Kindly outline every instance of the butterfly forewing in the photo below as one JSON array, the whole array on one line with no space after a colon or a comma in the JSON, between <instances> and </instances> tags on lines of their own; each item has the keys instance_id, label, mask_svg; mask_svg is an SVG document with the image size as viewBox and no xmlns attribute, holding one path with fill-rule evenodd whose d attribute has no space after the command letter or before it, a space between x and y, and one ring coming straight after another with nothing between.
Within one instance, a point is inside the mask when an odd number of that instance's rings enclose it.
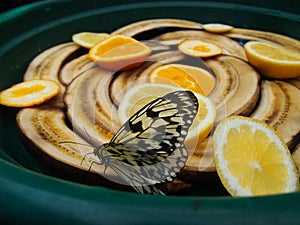
<instances>
[{"instance_id":1,"label":"butterfly forewing","mask_svg":"<svg viewBox=\"0 0 300 225\"><path fill-rule=\"evenodd\" d=\"M111 141L111 143L120 143L129 147L143 151L147 151L151 150L158 151L162 151L169 153L182 144L187 134L193 120L197 113L198 107L198 101L192 92L188 91L176 91L178 92L173 92L155 100L141 109L128 120L118 131Z\"/></svg>"}]
</instances>

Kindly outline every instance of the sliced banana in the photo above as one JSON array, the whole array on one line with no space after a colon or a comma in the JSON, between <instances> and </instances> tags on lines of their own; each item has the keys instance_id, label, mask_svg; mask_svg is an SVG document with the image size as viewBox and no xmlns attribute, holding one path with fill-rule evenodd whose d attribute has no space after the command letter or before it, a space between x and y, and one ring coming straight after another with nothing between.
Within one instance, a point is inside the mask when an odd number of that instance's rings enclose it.
<instances>
[{"instance_id":1,"label":"sliced banana","mask_svg":"<svg viewBox=\"0 0 300 225\"><path fill-rule=\"evenodd\" d=\"M291 49L291 50L300 52L300 41L297 40L293 38L283 35L271 32L262 31L247 29L238 28L234 28L229 33L223 34L225 35L232 38L236 38L246 40L253 40L265 42Z\"/></svg>"},{"instance_id":2,"label":"sliced banana","mask_svg":"<svg viewBox=\"0 0 300 225\"><path fill-rule=\"evenodd\" d=\"M117 121L117 112L113 110L114 108L113 104L110 100L108 91L110 83L113 78L111 71L103 70L97 66L86 71L80 76L73 80L66 90L64 98L64 101L67 107L67 116L75 130L83 136L87 137L95 146L100 145L104 143L108 143L114 135L115 127L119 127L119 125L114 125L120 121ZM97 98L101 99L98 104ZM115 112L115 114L111 113Z\"/></svg>"},{"instance_id":3,"label":"sliced banana","mask_svg":"<svg viewBox=\"0 0 300 225\"><path fill-rule=\"evenodd\" d=\"M71 83L72 80L83 73L91 68L96 66L95 62L91 61L86 53L85 55L80 56L69 62L62 68L59 74L59 79L63 85L67 85L66 86Z\"/></svg>"},{"instance_id":4,"label":"sliced banana","mask_svg":"<svg viewBox=\"0 0 300 225\"><path fill-rule=\"evenodd\" d=\"M260 101L254 112L250 116L253 118L261 120L267 123L272 126L283 139L286 144L287 144L291 149L300 134L300 128L299 124L300 120L300 90L288 83L283 81L270 81L264 80L262 83L261 94Z\"/></svg>"},{"instance_id":5,"label":"sliced banana","mask_svg":"<svg viewBox=\"0 0 300 225\"><path fill-rule=\"evenodd\" d=\"M33 151L35 149L42 152L51 158L81 170L96 173L111 179L117 179L117 175L113 170L98 163L99 161L95 155L91 154L94 150L95 147L79 136L72 130L68 127L65 121L65 114L61 109L52 107L38 107L34 108L26 108L21 110L17 115L17 122L22 135L23 139ZM51 165L55 167L55 162L48 160L50 159L45 158ZM61 164L57 164L59 170Z\"/></svg>"},{"instance_id":6,"label":"sliced banana","mask_svg":"<svg viewBox=\"0 0 300 225\"><path fill-rule=\"evenodd\" d=\"M50 48L44 51L35 57L30 63L24 75L24 80L44 79L56 81L60 86L60 93L54 98L47 103L55 107L59 107L64 108L63 100L63 96L65 89L65 85L60 82L59 77L60 70L68 58L78 50L79 50L79 46L73 43L63 43Z\"/></svg>"},{"instance_id":7,"label":"sliced banana","mask_svg":"<svg viewBox=\"0 0 300 225\"><path fill-rule=\"evenodd\" d=\"M209 96L211 100L216 106L217 115L216 122L217 123L231 115L243 115L245 116L251 113L257 102L259 97L260 89L260 77L258 73L246 62L238 58L230 56L220 56L214 59L209 59L205 61L215 74L216 78L216 87Z\"/></svg>"},{"instance_id":8,"label":"sliced banana","mask_svg":"<svg viewBox=\"0 0 300 225\"><path fill-rule=\"evenodd\" d=\"M174 19L152 19L148 20L145 20L133 23L130 24L119 29L118 29L111 33L113 35L118 34L128 36L134 36L143 32L154 29L159 28L174 27L183 28L198 29L202 29L202 24L195 22L186 20Z\"/></svg>"}]
</instances>

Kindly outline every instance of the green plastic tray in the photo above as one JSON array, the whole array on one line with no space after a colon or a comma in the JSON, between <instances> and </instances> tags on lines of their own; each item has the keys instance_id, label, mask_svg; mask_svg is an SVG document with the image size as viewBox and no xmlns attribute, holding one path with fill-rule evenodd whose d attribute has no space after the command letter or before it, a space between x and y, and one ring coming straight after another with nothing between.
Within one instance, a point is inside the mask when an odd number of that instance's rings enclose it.
<instances>
[{"instance_id":1,"label":"green plastic tray","mask_svg":"<svg viewBox=\"0 0 300 225\"><path fill-rule=\"evenodd\" d=\"M232 198L228 196L191 196L187 197L179 196L151 196L113 190L101 187L85 185L58 178L38 161L24 148L19 138L15 121L16 109L0 107L0 224L180 224L300 224L300 193L264 197L242 198ZM127 2L112 0L108 1L86 0L80 1L60 0L58 1L43 1L25 6L0 14L0 90L6 88L13 84L22 80L22 76L30 60L41 51L56 44L69 41L72 34L82 31L99 31L110 32L124 25L140 20L154 18L180 18L202 22L219 22L231 24L235 26L276 32L300 39L300 8L298 0L282 1L278 0L268 1L241 1L237 4L226 1L221 2L187 1L157 1L147 2L137 1Z\"/></svg>"}]
</instances>

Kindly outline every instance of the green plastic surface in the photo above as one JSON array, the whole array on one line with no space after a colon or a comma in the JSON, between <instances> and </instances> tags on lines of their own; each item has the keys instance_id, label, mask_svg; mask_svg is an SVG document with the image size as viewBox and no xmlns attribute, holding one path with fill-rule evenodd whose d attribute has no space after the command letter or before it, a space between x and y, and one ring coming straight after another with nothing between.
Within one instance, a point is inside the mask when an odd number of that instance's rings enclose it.
<instances>
[{"instance_id":1,"label":"green plastic surface","mask_svg":"<svg viewBox=\"0 0 300 225\"><path fill-rule=\"evenodd\" d=\"M153 196L117 191L101 187L85 185L56 178L54 173L46 168L25 149L19 138L15 121L16 109L0 107L0 224L290 224L300 224L300 218L298 214L300 210L300 193L264 197L242 198L232 198L228 196ZM72 34L82 31L89 31L110 32L129 23L145 19L158 18L180 18L202 22L219 22L231 24L235 26L276 32L300 39L300 6L297 0L282 1L278 0L270 1L239 1L238 5L229 1L218 2L190 1L151 1L147 2L137 1L132 2L91 0L83 1L61 0L57 1L45 1L25 6L0 14L0 90L22 80L22 76L29 62L40 52L56 44L69 41Z\"/></svg>"}]
</instances>

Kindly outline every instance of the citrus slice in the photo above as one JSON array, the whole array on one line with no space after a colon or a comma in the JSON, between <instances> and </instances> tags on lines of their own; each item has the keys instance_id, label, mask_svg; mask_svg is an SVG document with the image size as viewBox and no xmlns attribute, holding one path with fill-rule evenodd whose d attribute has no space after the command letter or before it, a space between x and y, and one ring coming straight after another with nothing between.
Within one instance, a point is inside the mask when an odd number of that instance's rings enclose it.
<instances>
[{"instance_id":1,"label":"citrus slice","mask_svg":"<svg viewBox=\"0 0 300 225\"><path fill-rule=\"evenodd\" d=\"M205 24L203 25L203 29L209 32L214 33L224 33L228 32L233 29L233 26L228 25L224 24L216 23L208 23L210 24Z\"/></svg>"},{"instance_id":2,"label":"citrus slice","mask_svg":"<svg viewBox=\"0 0 300 225\"><path fill-rule=\"evenodd\" d=\"M133 87L127 92L125 94L119 106L118 111L119 118L122 124L124 123L133 115L140 109L150 102L158 98L163 96L168 93L179 90L183 90L184 89L175 86L162 84L155 84L150 83L146 84L140 84ZM187 136L185 142L186 147L189 152L193 151L198 143L205 139L212 129L216 114L214 107L208 98L202 95L195 93L198 100L199 105L198 112L190 128Z\"/></svg>"},{"instance_id":3,"label":"citrus slice","mask_svg":"<svg viewBox=\"0 0 300 225\"><path fill-rule=\"evenodd\" d=\"M282 140L270 126L260 121L251 118L239 116L232 116L222 121L217 127L213 136L214 144L214 155L217 172L224 186L232 196L251 196L277 194L292 192L298 190L299 184L299 179L297 170L288 148Z\"/></svg>"},{"instance_id":4,"label":"citrus slice","mask_svg":"<svg viewBox=\"0 0 300 225\"><path fill-rule=\"evenodd\" d=\"M201 68L190 66L179 64L169 64L167 65L161 66L152 71L150 75L150 82L155 83L159 83L178 86L207 96L213 89L215 85L215 79L210 73L205 70Z\"/></svg>"},{"instance_id":5,"label":"citrus slice","mask_svg":"<svg viewBox=\"0 0 300 225\"><path fill-rule=\"evenodd\" d=\"M105 39L91 48L89 52L89 57L103 68L111 70L126 70L131 69L137 67L142 64L152 51L149 47L142 43L130 37L125 36L121 35L112 35Z\"/></svg>"},{"instance_id":6,"label":"citrus slice","mask_svg":"<svg viewBox=\"0 0 300 225\"><path fill-rule=\"evenodd\" d=\"M58 94L60 89L58 84L54 81L50 80L29 80L16 84L0 93L0 104L13 107L28 107L40 104L53 97Z\"/></svg>"},{"instance_id":7,"label":"citrus slice","mask_svg":"<svg viewBox=\"0 0 300 225\"><path fill-rule=\"evenodd\" d=\"M246 43L244 47L249 63L258 69L261 73L267 77L279 79L283 79L294 78L300 76L300 52L295 52L286 48L277 46L271 44L260 42L255 41L251 41Z\"/></svg>"},{"instance_id":8,"label":"citrus slice","mask_svg":"<svg viewBox=\"0 0 300 225\"><path fill-rule=\"evenodd\" d=\"M86 32L82 32L80 33L74 34L72 37L73 42L85 48L90 48L94 46L94 45L98 43L102 40L110 36L106 33L102 33Z\"/></svg>"},{"instance_id":9,"label":"citrus slice","mask_svg":"<svg viewBox=\"0 0 300 225\"><path fill-rule=\"evenodd\" d=\"M222 54L222 49L218 46L212 43L206 42L207 41L195 40L185 40L178 45L178 49L183 53L187 55L195 57L206 58L216 56Z\"/></svg>"}]
</instances>

